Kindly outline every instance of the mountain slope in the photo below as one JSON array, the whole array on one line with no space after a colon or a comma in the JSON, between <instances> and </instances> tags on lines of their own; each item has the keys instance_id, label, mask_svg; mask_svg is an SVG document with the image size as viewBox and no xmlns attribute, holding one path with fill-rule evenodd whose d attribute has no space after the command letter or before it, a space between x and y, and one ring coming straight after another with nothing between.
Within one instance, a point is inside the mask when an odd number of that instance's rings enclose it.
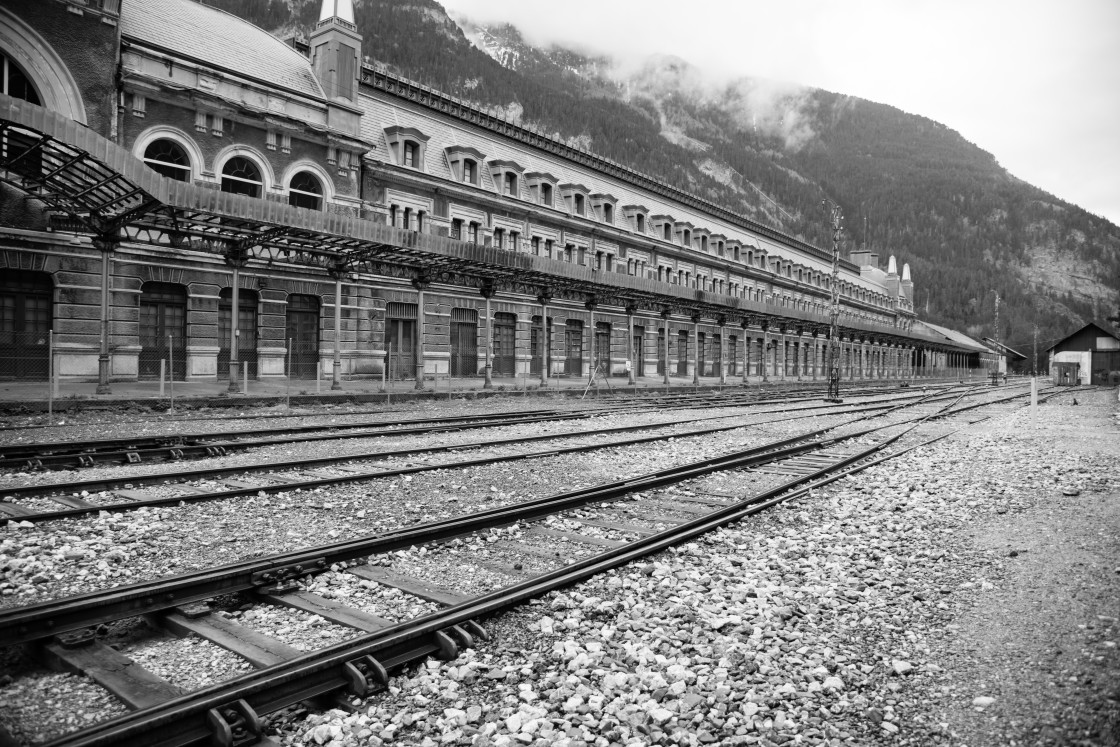
<instances>
[{"instance_id":1,"label":"mountain slope","mask_svg":"<svg viewBox=\"0 0 1120 747\"><path fill-rule=\"evenodd\" d=\"M1043 348L1085 320L1114 313L1120 305L1120 228L1009 175L989 154L937 122L884 105L834 93L751 79L716 84L682 60L660 56L636 70L616 71L609 59L558 48L535 49L511 26L480 27L464 19L451 19L435 0L356 0L356 20L371 62L588 149L820 246L830 246L821 199L839 202L847 216L846 247L866 244L911 265L923 318L980 335L993 335L995 293L1000 295L1000 339L1029 354L1036 323ZM319 3L314 0L206 0L281 34L307 28L316 20Z\"/></svg>"}]
</instances>

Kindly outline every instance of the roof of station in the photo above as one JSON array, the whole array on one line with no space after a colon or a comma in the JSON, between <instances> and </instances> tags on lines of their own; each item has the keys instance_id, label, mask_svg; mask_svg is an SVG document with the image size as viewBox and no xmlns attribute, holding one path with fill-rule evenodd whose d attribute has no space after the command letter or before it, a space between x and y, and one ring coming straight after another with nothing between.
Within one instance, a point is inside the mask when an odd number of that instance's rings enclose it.
<instances>
[{"instance_id":1,"label":"roof of station","mask_svg":"<svg viewBox=\"0 0 1120 747\"><path fill-rule=\"evenodd\" d=\"M306 57L262 29L229 13L192 0L143 0L123 3L120 22L122 36L145 45L165 50L179 56L318 99L324 99L325 95Z\"/></svg>"},{"instance_id":2,"label":"roof of station","mask_svg":"<svg viewBox=\"0 0 1120 747\"><path fill-rule=\"evenodd\" d=\"M944 343L953 347L966 349L970 352L991 352L990 348L975 340L959 332L924 321L918 321L914 326L922 325L928 328L936 336L941 338Z\"/></svg>"},{"instance_id":3,"label":"roof of station","mask_svg":"<svg viewBox=\"0 0 1120 747\"><path fill-rule=\"evenodd\" d=\"M1013 349L1006 345L988 337L985 337L981 339L988 347L997 352L1001 353L1007 357L1016 360L1026 360L1027 356Z\"/></svg>"},{"instance_id":4,"label":"roof of station","mask_svg":"<svg viewBox=\"0 0 1120 747\"><path fill-rule=\"evenodd\" d=\"M352 216L297 208L282 203L223 192L165 178L153 171L128 151L65 117L20 100L0 95L0 134L7 147L0 155L0 180L20 188L49 207L73 215L98 237L217 254L240 261L287 263L338 271L364 271L466 286L491 286L519 292L594 301L602 305L682 312L719 321L781 325L810 332L828 331L829 325L825 315L706 292L619 273L602 273L590 268L523 253L474 245L438 236L415 232ZM936 333L919 328L908 332L889 326L844 318L841 333L876 337L897 342L970 349L978 344L951 331Z\"/></svg>"}]
</instances>

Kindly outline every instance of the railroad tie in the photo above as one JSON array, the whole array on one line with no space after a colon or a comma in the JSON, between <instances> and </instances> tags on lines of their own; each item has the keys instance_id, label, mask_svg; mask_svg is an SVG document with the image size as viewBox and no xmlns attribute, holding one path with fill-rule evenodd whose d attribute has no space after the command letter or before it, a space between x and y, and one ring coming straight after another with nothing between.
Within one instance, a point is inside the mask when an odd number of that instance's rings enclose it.
<instances>
[{"instance_id":1,"label":"railroad tie","mask_svg":"<svg viewBox=\"0 0 1120 747\"><path fill-rule=\"evenodd\" d=\"M184 637L193 634L227 650L245 659L256 668L264 668L299 656L302 652L277 639L219 615L209 614L198 615L196 610L181 607L168 614L146 616L156 625L180 637Z\"/></svg>"},{"instance_id":2,"label":"railroad tie","mask_svg":"<svg viewBox=\"0 0 1120 747\"><path fill-rule=\"evenodd\" d=\"M35 511L19 505L10 503L0 503L0 513L9 517L18 517L32 515L36 513Z\"/></svg>"},{"instance_id":3,"label":"railroad tie","mask_svg":"<svg viewBox=\"0 0 1120 747\"><path fill-rule=\"evenodd\" d=\"M335 623L367 632L374 632L394 624L389 620L351 607L311 592L295 590L284 592L260 592L261 599L277 605L287 606L314 614Z\"/></svg>"},{"instance_id":4,"label":"railroad tie","mask_svg":"<svg viewBox=\"0 0 1120 747\"><path fill-rule=\"evenodd\" d=\"M350 568L348 572L365 579L400 590L413 596L447 607L454 606L470 599L471 596L440 587L425 580L420 580L383 566L363 565Z\"/></svg>"},{"instance_id":5,"label":"railroad tie","mask_svg":"<svg viewBox=\"0 0 1120 747\"><path fill-rule=\"evenodd\" d=\"M649 536L657 531L647 527L643 527L635 525L588 518L579 518L571 517L569 520L586 525L629 533L638 535L642 537Z\"/></svg>"},{"instance_id":6,"label":"railroad tie","mask_svg":"<svg viewBox=\"0 0 1120 747\"><path fill-rule=\"evenodd\" d=\"M78 497L72 496L65 496L59 495L57 496L49 496L49 499L62 505L72 508L90 508L95 507L95 504Z\"/></svg>"},{"instance_id":7,"label":"railroad tie","mask_svg":"<svg viewBox=\"0 0 1120 747\"><path fill-rule=\"evenodd\" d=\"M184 690L168 682L117 651L96 640L90 640L70 648L57 640L44 646L45 655L52 667L86 675L110 692L130 709L137 710L157 705L184 694Z\"/></svg>"},{"instance_id":8,"label":"railroad tie","mask_svg":"<svg viewBox=\"0 0 1120 747\"><path fill-rule=\"evenodd\" d=\"M674 511L694 516L703 516L712 512L708 509L702 508L695 506L690 506L686 504L687 498L682 497L678 499L674 498L669 498L653 499L648 498L642 500L641 505L665 510Z\"/></svg>"},{"instance_id":9,"label":"railroad tie","mask_svg":"<svg viewBox=\"0 0 1120 747\"><path fill-rule=\"evenodd\" d=\"M628 544L627 542L619 540L615 540L576 533L549 529L541 527L533 527L529 529L528 534L561 539L584 544L609 548L615 548Z\"/></svg>"}]
</instances>

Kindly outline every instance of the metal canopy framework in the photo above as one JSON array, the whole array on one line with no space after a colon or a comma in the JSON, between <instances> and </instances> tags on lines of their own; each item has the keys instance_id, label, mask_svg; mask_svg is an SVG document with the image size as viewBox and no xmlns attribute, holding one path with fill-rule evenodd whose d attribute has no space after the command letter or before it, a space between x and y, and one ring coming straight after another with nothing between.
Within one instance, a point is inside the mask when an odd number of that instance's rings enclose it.
<instances>
[{"instance_id":1,"label":"metal canopy framework","mask_svg":"<svg viewBox=\"0 0 1120 747\"><path fill-rule=\"evenodd\" d=\"M672 311L725 323L761 325L828 335L829 320L825 315L690 289L619 273L599 271L548 258L471 244L394 227L352 216L311 210L168 179L152 170L126 150L73 121L27 102L0 94L0 179L54 209L72 215L102 242L127 242L221 255L234 265L253 262L313 267L330 273L357 272L469 287L490 287L549 298L563 298L635 310ZM944 338L918 330L904 330L848 319L841 326L842 335L950 350Z\"/></svg>"}]
</instances>

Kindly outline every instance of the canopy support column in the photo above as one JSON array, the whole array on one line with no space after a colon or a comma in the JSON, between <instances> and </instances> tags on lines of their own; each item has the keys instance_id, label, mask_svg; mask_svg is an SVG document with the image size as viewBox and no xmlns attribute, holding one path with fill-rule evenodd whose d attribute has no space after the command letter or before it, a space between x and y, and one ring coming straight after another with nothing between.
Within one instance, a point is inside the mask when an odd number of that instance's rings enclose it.
<instances>
[{"instance_id":1,"label":"canopy support column","mask_svg":"<svg viewBox=\"0 0 1120 747\"><path fill-rule=\"evenodd\" d=\"M100 250L102 258L101 273L101 289L100 332L98 366L98 384L96 388L96 394L111 394L109 340L110 335L109 318L110 280L112 257L113 253L119 244L119 240L114 236L97 238L94 242L94 246Z\"/></svg>"}]
</instances>

